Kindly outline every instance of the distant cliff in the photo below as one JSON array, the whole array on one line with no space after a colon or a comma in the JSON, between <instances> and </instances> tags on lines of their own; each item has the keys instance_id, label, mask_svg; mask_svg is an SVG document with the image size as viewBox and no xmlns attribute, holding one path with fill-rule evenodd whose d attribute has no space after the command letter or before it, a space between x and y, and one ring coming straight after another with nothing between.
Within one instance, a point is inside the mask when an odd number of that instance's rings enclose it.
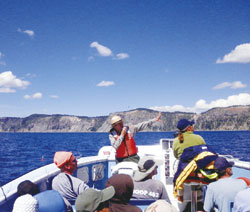
<instances>
[{"instance_id":1,"label":"distant cliff","mask_svg":"<svg viewBox=\"0 0 250 212\"><path fill-rule=\"evenodd\" d=\"M110 127L110 118L116 114L122 117L125 125L134 124L150 119L155 118L158 113L157 111L142 108L133 110L115 113L108 116L94 117L88 117L64 115L50 115L36 114L23 118L4 117L0 119L0 132L107 132ZM219 108L215 108L201 114L178 112L162 112L162 122L156 122L145 131L172 131L176 130L176 125L179 119L184 118L191 120L195 119L195 129L204 131L211 130L250 130L250 106L233 106L235 107Z\"/></svg>"}]
</instances>

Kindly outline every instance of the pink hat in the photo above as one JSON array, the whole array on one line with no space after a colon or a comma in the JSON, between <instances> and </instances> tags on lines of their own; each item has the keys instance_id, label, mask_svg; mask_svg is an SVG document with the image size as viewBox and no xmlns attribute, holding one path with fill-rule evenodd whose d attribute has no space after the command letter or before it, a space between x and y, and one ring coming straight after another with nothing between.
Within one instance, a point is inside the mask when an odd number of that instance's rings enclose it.
<instances>
[{"instance_id":1,"label":"pink hat","mask_svg":"<svg viewBox=\"0 0 250 212\"><path fill-rule=\"evenodd\" d=\"M58 152L56 152L54 156L54 162L57 167L60 168L65 164L71 160L69 159L73 156L72 152L60 151Z\"/></svg>"}]
</instances>

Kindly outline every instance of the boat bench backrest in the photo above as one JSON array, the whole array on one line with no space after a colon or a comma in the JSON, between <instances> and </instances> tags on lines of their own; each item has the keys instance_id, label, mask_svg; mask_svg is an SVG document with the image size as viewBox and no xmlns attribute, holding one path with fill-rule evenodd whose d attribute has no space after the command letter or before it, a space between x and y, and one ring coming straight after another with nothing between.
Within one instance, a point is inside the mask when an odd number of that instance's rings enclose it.
<instances>
[{"instance_id":1,"label":"boat bench backrest","mask_svg":"<svg viewBox=\"0 0 250 212\"><path fill-rule=\"evenodd\" d=\"M131 176L132 177L134 173L138 168L138 167L137 163L131 162L122 162L115 165L116 166L111 167L111 173L112 175L117 174L126 174Z\"/></svg>"}]
</instances>

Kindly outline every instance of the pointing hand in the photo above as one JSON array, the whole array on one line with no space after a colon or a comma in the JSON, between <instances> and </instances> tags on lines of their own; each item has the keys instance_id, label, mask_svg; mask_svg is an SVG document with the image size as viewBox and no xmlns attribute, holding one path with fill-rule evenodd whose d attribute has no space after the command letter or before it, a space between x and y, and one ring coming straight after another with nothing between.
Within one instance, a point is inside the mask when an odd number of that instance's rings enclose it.
<instances>
[{"instance_id":1,"label":"pointing hand","mask_svg":"<svg viewBox=\"0 0 250 212\"><path fill-rule=\"evenodd\" d=\"M156 118L156 121L162 121L161 118L162 113L160 112L159 112Z\"/></svg>"}]
</instances>

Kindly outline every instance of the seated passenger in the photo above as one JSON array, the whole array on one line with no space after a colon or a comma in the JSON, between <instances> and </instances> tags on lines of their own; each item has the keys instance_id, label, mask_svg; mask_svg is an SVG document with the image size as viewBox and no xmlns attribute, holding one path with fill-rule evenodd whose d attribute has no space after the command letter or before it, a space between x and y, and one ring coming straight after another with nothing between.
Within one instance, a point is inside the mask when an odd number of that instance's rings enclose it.
<instances>
[{"instance_id":1,"label":"seated passenger","mask_svg":"<svg viewBox=\"0 0 250 212\"><path fill-rule=\"evenodd\" d=\"M185 148L192 146L200 145L204 145L206 144L203 138L200 136L193 133L194 131L194 126L193 128L194 121L189 121L186 119L182 119L178 122L177 127L179 131L178 135L179 136L175 138L173 143L173 147L174 155L177 159L179 159Z\"/></svg>"},{"instance_id":2,"label":"seated passenger","mask_svg":"<svg viewBox=\"0 0 250 212\"><path fill-rule=\"evenodd\" d=\"M89 188L83 181L73 176L72 177L73 172L77 169L77 163L76 159L72 153L73 152L69 152L59 151L61 152L56 152L54 156L54 162L57 167L61 169L61 173L59 174L53 179L52 184L52 189L56 190L57 191L61 194L63 198L67 200L66 203L68 205L68 200L73 205L78 195L86 189Z\"/></svg>"},{"instance_id":3,"label":"seated passenger","mask_svg":"<svg viewBox=\"0 0 250 212\"><path fill-rule=\"evenodd\" d=\"M140 160L138 164L138 169L135 173L133 178L134 180L134 189L132 198L141 199L166 199L170 203L169 198L164 185L161 181L153 179L152 180L153 176L157 174L157 170L158 166L163 164L163 162L159 160L154 159L152 156L143 156Z\"/></svg>"},{"instance_id":4,"label":"seated passenger","mask_svg":"<svg viewBox=\"0 0 250 212\"><path fill-rule=\"evenodd\" d=\"M99 191L91 188L87 189L80 194L77 198L75 203L76 211L79 212L85 211L87 212L91 212L108 211L109 206L109 202L108 200L112 198L114 196L115 192L114 188L115 187L111 186Z\"/></svg>"},{"instance_id":5,"label":"seated passenger","mask_svg":"<svg viewBox=\"0 0 250 212\"><path fill-rule=\"evenodd\" d=\"M218 157L215 161L214 164L214 168L219 171L218 172L219 176L219 180L215 182L210 183L207 188L207 190L205 196L204 206L204 210L208 212L212 211L215 206L217 207L219 211L223 212L227 212L229 211L230 203L233 202L235 197L238 192L246 188L247 186L245 182L243 181L244 180L231 178L232 174L232 167L233 163L229 163L226 159L222 157Z\"/></svg>"},{"instance_id":6,"label":"seated passenger","mask_svg":"<svg viewBox=\"0 0 250 212\"><path fill-rule=\"evenodd\" d=\"M249 202L250 198L249 199L250 195L250 187L248 187L248 188L241 191L237 193L237 194L234 201L234 211L239 212L249 212L250 210L250 200Z\"/></svg>"},{"instance_id":7,"label":"seated passenger","mask_svg":"<svg viewBox=\"0 0 250 212\"><path fill-rule=\"evenodd\" d=\"M39 205L37 200L29 194L25 194L17 198L14 204L12 212L38 212L39 210Z\"/></svg>"},{"instance_id":8,"label":"seated passenger","mask_svg":"<svg viewBox=\"0 0 250 212\"><path fill-rule=\"evenodd\" d=\"M115 190L115 195L110 199L109 212L141 212L141 209L135 206L129 204L130 198L132 197L134 186L132 178L128 175L122 174L116 174L109 178L106 183L106 187L113 186Z\"/></svg>"},{"instance_id":9,"label":"seated passenger","mask_svg":"<svg viewBox=\"0 0 250 212\"><path fill-rule=\"evenodd\" d=\"M158 200L148 206L145 211L146 212L177 212L177 209L172 205L164 200Z\"/></svg>"},{"instance_id":10,"label":"seated passenger","mask_svg":"<svg viewBox=\"0 0 250 212\"><path fill-rule=\"evenodd\" d=\"M26 180L22 182L18 185L17 190L18 197L19 196L23 196L21 195L29 194L33 196L34 195L38 194L40 191L38 185L28 180Z\"/></svg>"}]
</instances>

